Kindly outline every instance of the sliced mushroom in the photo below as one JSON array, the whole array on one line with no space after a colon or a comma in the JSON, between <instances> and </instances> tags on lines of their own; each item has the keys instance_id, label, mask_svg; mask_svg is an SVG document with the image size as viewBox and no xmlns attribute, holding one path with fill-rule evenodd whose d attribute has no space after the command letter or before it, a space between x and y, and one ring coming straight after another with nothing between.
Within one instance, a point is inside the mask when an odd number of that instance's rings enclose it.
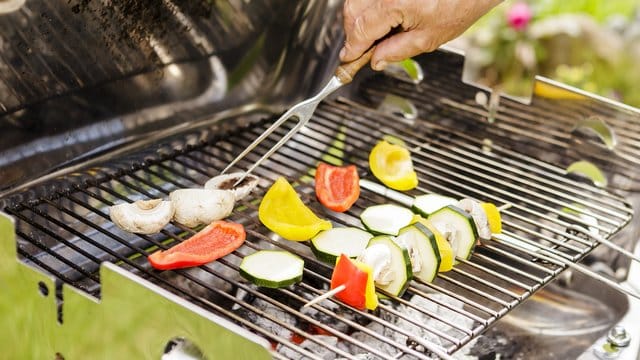
<instances>
[{"instance_id":1,"label":"sliced mushroom","mask_svg":"<svg viewBox=\"0 0 640 360\"><path fill-rule=\"evenodd\" d=\"M164 201L160 199L154 199L150 200L139 200L132 203L124 203L111 206L109 212L111 220L119 227L124 230L132 233L149 234L157 233L170 222L174 214L174 205L169 201Z\"/></svg>"},{"instance_id":2,"label":"sliced mushroom","mask_svg":"<svg viewBox=\"0 0 640 360\"><path fill-rule=\"evenodd\" d=\"M368 247L358 256L358 260L371 266L373 279L376 284L383 285L389 284L393 279L394 274L391 268L391 253L388 247L382 244L375 244Z\"/></svg>"},{"instance_id":3,"label":"sliced mushroom","mask_svg":"<svg viewBox=\"0 0 640 360\"><path fill-rule=\"evenodd\" d=\"M216 176L207 181L204 186L205 189L226 190L233 192L236 202L247 196L257 185L259 181L259 178L253 175L249 174L236 186L233 185L245 174L241 172L225 174Z\"/></svg>"},{"instance_id":4,"label":"sliced mushroom","mask_svg":"<svg viewBox=\"0 0 640 360\"><path fill-rule=\"evenodd\" d=\"M232 212L234 205L235 197L231 191L225 190L218 190L195 188L176 190L170 193L170 199L175 208L174 220L179 223L189 227L194 227L201 224L208 224L213 221L222 219L226 217Z\"/></svg>"},{"instance_id":5,"label":"sliced mushroom","mask_svg":"<svg viewBox=\"0 0 640 360\"><path fill-rule=\"evenodd\" d=\"M492 238L492 234L490 226L485 212L480 203L472 199L464 198L458 202L458 206L465 211L470 214L473 219L477 229L480 240L489 240Z\"/></svg>"}]
</instances>

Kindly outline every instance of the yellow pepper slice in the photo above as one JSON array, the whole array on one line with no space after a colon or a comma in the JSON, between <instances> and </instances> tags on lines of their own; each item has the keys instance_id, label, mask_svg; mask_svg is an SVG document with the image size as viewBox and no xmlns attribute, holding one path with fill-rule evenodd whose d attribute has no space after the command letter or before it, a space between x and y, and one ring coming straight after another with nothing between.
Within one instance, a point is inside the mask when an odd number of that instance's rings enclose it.
<instances>
[{"instance_id":1,"label":"yellow pepper slice","mask_svg":"<svg viewBox=\"0 0 640 360\"><path fill-rule=\"evenodd\" d=\"M418 216L417 221L421 223L431 231L435 236L438 249L441 258L441 262L438 271L441 272L445 272L450 270L453 268L455 257L451 246L441 233L437 230L429 220L423 218Z\"/></svg>"},{"instance_id":2,"label":"yellow pepper slice","mask_svg":"<svg viewBox=\"0 0 640 360\"><path fill-rule=\"evenodd\" d=\"M311 209L306 206L298 196L293 187L283 177L279 177L270 188L261 201L258 212L259 219L267 228L276 233L285 239L295 241L302 241L309 240L319 232L325 230L332 228L331 222L321 219L314 214Z\"/></svg>"},{"instance_id":3,"label":"yellow pepper slice","mask_svg":"<svg viewBox=\"0 0 640 360\"><path fill-rule=\"evenodd\" d=\"M485 203L480 204L486 214L490 229L492 234L500 234L502 230L502 224L501 215L499 209L492 203Z\"/></svg>"},{"instance_id":4,"label":"yellow pepper slice","mask_svg":"<svg viewBox=\"0 0 640 360\"><path fill-rule=\"evenodd\" d=\"M418 179L412 163L410 151L400 145L392 144L386 141L380 141L372 150L369 156L369 165L374 176L387 186L395 190L404 191L412 189L416 187L418 183Z\"/></svg>"},{"instance_id":5,"label":"yellow pepper slice","mask_svg":"<svg viewBox=\"0 0 640 360\"><path fill-rule=\"evenodd\" d=\"M362 271L364 271L368 274L366 286L365 291L365 308L371 310L375 310L378 305L378 297L375 291L375 285L373 277L373 269L366 263L354 260L355 265Z\"/></svg>"}]
</instances>

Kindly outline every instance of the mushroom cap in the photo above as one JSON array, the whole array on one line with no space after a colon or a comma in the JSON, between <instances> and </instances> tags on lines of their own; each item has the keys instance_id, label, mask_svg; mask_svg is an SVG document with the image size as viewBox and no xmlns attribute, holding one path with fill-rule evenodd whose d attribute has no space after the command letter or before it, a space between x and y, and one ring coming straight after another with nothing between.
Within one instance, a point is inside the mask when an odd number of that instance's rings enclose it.
<instances>
[{"instance_id":1,"label":"mushroom cap","mask_svg":"<svg viewBox=\"0 0 640 360\"><path fill-rule=\"evenodd\" d=\"M161 231L171 220L174 214L174 207L171 202L158 199L150 200L139 200L132 203L124 203L115 205L110 207L109 214L111 219L117 226L126 231L134 233L147 234L152 234Z\"/></svg>"},{"instance_id":2,"label":"mushroom cap","mask_svg":"<svg viewBox=\"0 0 640 360\"><path fill-rule=\"evenodd\" d=\"M179 223L189 227L194 227L203 224L208 224L213 221L222 219L231 214L235 203L235 196L230 190L218 190L198 188L189 188L176 190L170 193L170 200L175 207L174 220Z\"/></svg>"},{"instance_id":3,"label":"mushroom cap","mask_svg":"<svg viewBox=\"0 0 640 360\"><path fill-rule=\"evenodd\" d=\"M248 174L238 186L233 186L237 180L245 174L241 172L234 172L236 173L223 174L213 177L205 183L204 188L208 189L227 190L232 191L237 201L247 196L257 185L260 179L254 175Z\"/></svg>"}]
</instances>

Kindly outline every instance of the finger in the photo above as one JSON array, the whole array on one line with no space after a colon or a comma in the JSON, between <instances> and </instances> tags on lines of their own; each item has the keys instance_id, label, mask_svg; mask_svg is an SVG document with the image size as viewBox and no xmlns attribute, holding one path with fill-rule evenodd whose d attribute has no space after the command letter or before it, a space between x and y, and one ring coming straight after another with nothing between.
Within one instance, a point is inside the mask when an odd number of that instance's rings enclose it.
<instances>
[{"instance_id":1,"label":"finger","mask_svg":"<svg viewBox=\"0 0 640 360\"><path fill-rule=\"evenodd\" d=\"M356 18L368 7L373 3L369 0L345 0L343 8L343 18L345 35L352 32L353 30Z\"/></svg>"},{"instance_id":2,"label":"finger","mask_svg":"<svg viewBox=\"0 0 640 360\"><path fill-rule=\"evenodd\" d=\"M371 65L374 70L383 70L388 63L400 61L420 54L425 52L429 52L435 50L440 45L435 38L426 33L413 30L415 31L401 32L379 43L376 47L371 60Z\"/></svg>"},{"instance_id":3,"label":"finger","mask_svg":"<svg viewBox=\"0 0 640 360\"><path fill-rule=\"evenodd\" d=\"M366 51L377 40L388 34L390 30L402 23L402 12L393 10L384 7L385 2L381 1L367 8L355 17L352 23L345 27L346 42L343 50L340 55L342 61L351 61L356 59Z\"/></svg>"}]
</instances>

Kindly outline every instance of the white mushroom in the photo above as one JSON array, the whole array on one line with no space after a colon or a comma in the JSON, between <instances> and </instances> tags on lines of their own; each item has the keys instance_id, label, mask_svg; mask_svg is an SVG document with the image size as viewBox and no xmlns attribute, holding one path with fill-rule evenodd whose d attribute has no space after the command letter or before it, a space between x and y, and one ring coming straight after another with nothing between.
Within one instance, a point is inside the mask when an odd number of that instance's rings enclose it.
<instances>
[{"instance_id":1,"label":"white mushroom","mask_svg":"<svg viewBox=\"0 0 640 360\"><path fill-rule=\"evenodd\" d=\"M358 260L367 264L372 267L372 276L375 282L380 285L385 285L390 283L393 279L394 274L391 268L391 251L385 244L375 244L368 247L358 256Z\"/></svg>"},{"instance_id":2,"label":"white mushroom","mask_svg":"<svg viewBox=\"0 0 640 360\"><path fill-rule=\"evenodd\" d=\"M492 238L492 234L490 226L485 212L480 203L474 200L468 198L464 198L458 202L458 206L465 211L470 214L473 219L477 229L478 233L480 239L485 240L489 240Z\"/></svg>"},{"instance_id":3,"label":"white mushroom","mask_svg":"<svg viewBox=\"0 0 640 360\"><path fill-rule=\"evenodd\" d=\"M204 186L205 189L226 190L233 192L236 202L248 195L257 185L259 181L259 178L253 175L249 174L236 186L233 185L245 174L241 172L235 172L237 173L224 174L216 176L207 181Z\"/></svg>"},{"instance_id":4,"label":"white mushroom","mask_svg":"<svg viewBox=\"0 0 640 360\"><path fill-rule=\"evenodd\" d=\"M175 208L174 220L179 223L189 227L194 227L201 224L208 224L213 221L222 219L228 216L232 211L234 206L235 198L232 192L227 190L218 190L194 188L176 190L170 193L170 199Z\"/></svg>"},{"instance_id":5,"label":"white mushroom","mask_svg":"<svg viewBox=\"0 0 640 360\"><path fill-rule=\"evenodd\" d=\"M457 234L459 233L457 231L452 225L445 223L433 221L432 223L433 225L443 237L450 245L452 249L453 254L457 254L459 243Z\"/></svg>"},{"instance_id":6,"label":"white mushroom","mask_svg":"<svg viewBox=\"0 0 640 360\"><path fill-rule=\"evenodd\" d=\"M169 201L164 201L160 199L154 199L150 200L139 200L132 203L124 203L111 206L109 212L111 220L119 227L124 230L132 233L149 234L157 233L170 222L174 214L174 205Z\"/></svg>"},{"instance_id":7,"label":"white mushroom","mask_svg":"<svg viewBox=\"0 0 640 360\"><path fill-rule=\"evenodd\" d=\"M407 249L409 254L412 267L412 272L417 273L421 271L422 265L420 250L416 242L417 240L412 236L401 236L394 238L396 242Z\"/></svg>"}]
</instances>

